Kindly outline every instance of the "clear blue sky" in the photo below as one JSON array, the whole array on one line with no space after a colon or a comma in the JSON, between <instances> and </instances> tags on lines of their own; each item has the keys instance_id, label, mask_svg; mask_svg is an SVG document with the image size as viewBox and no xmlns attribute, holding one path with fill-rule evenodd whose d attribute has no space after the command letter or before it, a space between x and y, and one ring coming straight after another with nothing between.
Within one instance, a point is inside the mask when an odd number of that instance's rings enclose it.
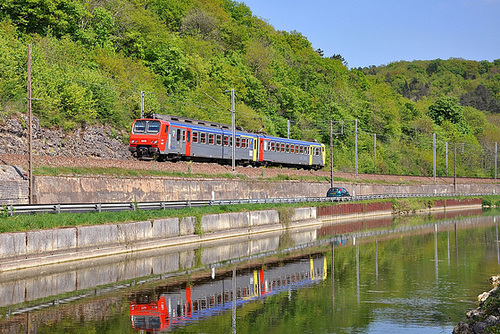
<instances>
[{"instance_id":1,"label":"clear blue sky","mask_svg":"<svg viewBox=\"0 0 500 334\"><path fill-rule=\"evenodd\" d=\"M265 20L277 30L291 31L295 30L303 34L311 42L314 49L322 49L326 58L339 53L347 60L349 68L382 65L401 60L421 60L459 58L470 60L489 60L500 59L500 0L378 0L347 0L341 2L337 0L241 0L250 8L254 15Z\"/></svg>"}]
</instances>

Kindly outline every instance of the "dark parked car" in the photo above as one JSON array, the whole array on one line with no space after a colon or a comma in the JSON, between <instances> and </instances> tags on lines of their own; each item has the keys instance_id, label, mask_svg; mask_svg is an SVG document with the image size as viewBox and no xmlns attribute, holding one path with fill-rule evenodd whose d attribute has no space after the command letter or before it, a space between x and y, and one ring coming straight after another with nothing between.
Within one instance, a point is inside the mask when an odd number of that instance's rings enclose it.
<instances>
[{"instance_id":1,"label":"dark parked car","mask_svg":"<svg viewBox=\"0 0 500 334\"><path fill-rule=\"evenodd\" d=\"M334 188L330 188L327 193L327 197L346 197L351 196L348 191L344 188L340 187L332 187Z\"/></svg>"}]
</instances>

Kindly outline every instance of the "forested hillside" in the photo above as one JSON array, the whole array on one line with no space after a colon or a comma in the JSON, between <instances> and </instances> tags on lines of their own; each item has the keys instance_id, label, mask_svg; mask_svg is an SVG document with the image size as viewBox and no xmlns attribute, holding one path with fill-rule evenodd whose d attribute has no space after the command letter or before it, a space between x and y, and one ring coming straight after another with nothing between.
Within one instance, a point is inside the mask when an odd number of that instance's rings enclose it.
<instances>
[{"instance_id":1,"label":"forested hillside","mask_svg":"<svg viewBox=\"0 0 500 334\"><path fill-rule=\"evenodd\" d=\"M305 36L298 32L276 31L270 23L256 17L244 3L227 0L4 0L0 5L0 113L2 118L26 112L27 45L32 44L32 82L33 110L45 127L59 127L69 131L86 124L107 124L119 131L128 132L132 120L140 115L141 92L145 92L145 110L221 122L230 123L230 88L236 91L236 123L246 129L287 136L287 119L291 124L291 138L314 139L330 145L330 120L334 121L334 166L336 170L354 171L354 119L358 120L359 172L374 172L374 134L377 139L377 173L432 175L432 133L437 135L438 175L446 175L445 142L449 143L449 162L452 175L454 143L458 143L457 170L461 176L494 176L494 142L500 142L500 59L493 62L457 59L390 63L380 67L348 69L348 60L339 55L323 55L322 50L314 50Z\"/></svg>"}]
</instances>

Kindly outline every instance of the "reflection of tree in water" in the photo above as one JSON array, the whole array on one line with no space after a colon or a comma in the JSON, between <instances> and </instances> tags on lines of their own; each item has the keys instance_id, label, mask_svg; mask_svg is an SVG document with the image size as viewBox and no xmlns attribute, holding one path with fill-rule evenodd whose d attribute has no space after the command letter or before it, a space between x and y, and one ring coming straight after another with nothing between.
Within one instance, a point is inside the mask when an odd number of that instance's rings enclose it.
<instances>
[{"instance_id":1,"label":"reflection of tree in water","mask_svg":"<svg viewBox=\"0 0 500 334\"><path fill-rule=\"evenodd\" d=\"M285 232L280 235L279 240L279 245L278 249L284 249L293 247L295 244L290 231L289 230L285 230Z\"/></svg>"}]
</instances>

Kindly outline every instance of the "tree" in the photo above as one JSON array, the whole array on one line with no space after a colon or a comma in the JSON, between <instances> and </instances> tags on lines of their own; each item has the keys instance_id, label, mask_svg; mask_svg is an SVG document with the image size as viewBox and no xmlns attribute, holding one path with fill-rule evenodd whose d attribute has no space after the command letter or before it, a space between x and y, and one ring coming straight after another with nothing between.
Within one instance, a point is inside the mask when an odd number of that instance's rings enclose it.
<instances>
[{"instance_id":1,"label":"tree","mask_svg":"<svg viewBox=\"0 0 500 334\"><path fill-rule=\"evenodd\" d=\"M451 97L440 97L434 104L430 105L428 109L429 115L437 125L442 125L443 122L448 121L456 126L458 131L462 133L470 133L470 127L465 118L463 114L462 106L460 106L457 98Z\"/></svg>"},{"instance_id":2,"label":"tree","mask_svg":"<svg viewBox=\"0 0 500 334\"><path fill-rule=\"evenodd\" d=\"M489 89L484 86L485 85L479 84L475 90L464 94L460 98L460 103L465 106L471 106L479 110L486 111L493 113L500 113L500 102L497 100L495 98Z\"/></svg>"},{"instance_id":3,"label":"tree","mask_svg":"<svg viewBox=\"0 0 500 334\"><path fill-rule=\"evenodd\" d=\"M82 4L78 1L66 0L3 0L0 4L0 18L9 18L23 33L37 33L41 35L45 35L49 32L58 37L68 34L75 34L78 30L78 24L83 15L84 11Z\"/></svg>"},{"instance_id":4,"label":"tree","mask_svg":"<svg viewBox=\"0 0 500 334\"><path fill-rule=\"evenodd\" d=\"M332 59L336 59L341 61L344 66L347 66L348 64L348 63L345 59L341 54L335 54L330 57Z\"/></svg>"}]
</instances>

